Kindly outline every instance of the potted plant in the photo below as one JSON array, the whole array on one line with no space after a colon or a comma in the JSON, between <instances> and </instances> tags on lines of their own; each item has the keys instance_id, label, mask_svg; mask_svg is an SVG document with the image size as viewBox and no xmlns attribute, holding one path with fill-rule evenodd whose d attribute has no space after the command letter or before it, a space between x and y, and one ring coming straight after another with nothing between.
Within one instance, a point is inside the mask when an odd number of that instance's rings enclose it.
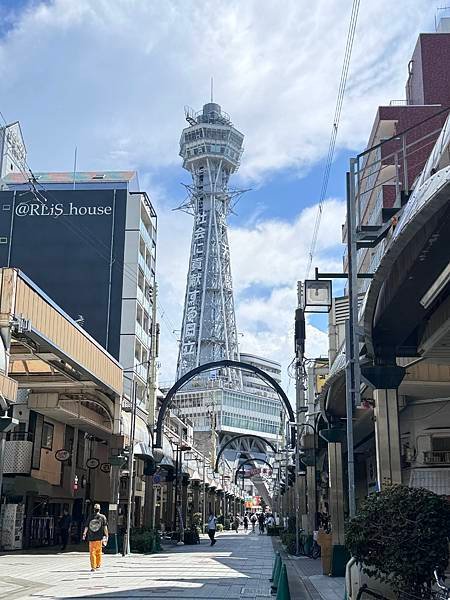
<instances>
[{"instance_id":1,"label":"potted plant","mask_svg":"<svg viewBox=\"0 0 450 600\"><path fill-rule=\"evenodd\" d=\"M445 570L449 557L448 538L450 534L450 504L447 499L422 488L411 488L399 485L391 485L379 493L372 494L362 502L356 515L348 524L346 532L346 546L366 574L389 585L399 597L423 597L431 585L434 569Z\"/></svg>"}]
</instances>

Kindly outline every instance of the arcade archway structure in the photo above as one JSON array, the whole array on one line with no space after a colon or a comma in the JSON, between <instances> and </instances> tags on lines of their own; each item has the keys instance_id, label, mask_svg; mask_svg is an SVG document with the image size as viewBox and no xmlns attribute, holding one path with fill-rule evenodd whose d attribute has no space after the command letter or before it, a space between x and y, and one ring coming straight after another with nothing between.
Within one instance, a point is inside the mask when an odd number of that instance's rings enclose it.
<instances>
[{"instance_id":1,"label":"arcade archway structure","mask_svg":"<svg viewBox=\"0 0 450 600\"><path fill-rule=\"evenodd\" d=\"M235 476L235 484L237 484L239 474L242 469L245 465L257 462L265 464L272 470L273 466L267 461L263 459L259 458L252 458L244 461L240 464L236 471ZM245 470L242 472L245 473Z\"/></svg>"},{"instance_id":2,"label":"arcade archway structure","mask_svg":"<svg viewBox=\"0 0 450 600\"><path fill-rule=\"evenodd\" d=\"M227 359L206 363L195 368L185 374L179 379L175 383L169 391L164 399L159 412L156 426L155 447L162 448L163 435L164 431L164 420L167 410L171 405L177 392L188 382L201 373L207 371L222 368L233 368L245 371L250 371L258 375L266 381L277 393L289 421L295 424L295 418L294 413L287 396L284 391L276 380L260 368L251 364L240 361L236 361Z\"/></svg>"},{"instance_id":3,"label":"arcade archway structure","mask_svg":"<svg viewBox=\"0 0 450 600\"><path fill-rule=\"evenodd\" d=\"M277 449L272 443L263 437L258 435L252 434L240 434L235 436L234 436L221 446L217 455L214 470L216 472L218 472L218 468L220 459L223 453L230 445L239 440L244 439L253 439L258 440L269 446L272 451L276 453Z\"/></svg>"}]
</instances>

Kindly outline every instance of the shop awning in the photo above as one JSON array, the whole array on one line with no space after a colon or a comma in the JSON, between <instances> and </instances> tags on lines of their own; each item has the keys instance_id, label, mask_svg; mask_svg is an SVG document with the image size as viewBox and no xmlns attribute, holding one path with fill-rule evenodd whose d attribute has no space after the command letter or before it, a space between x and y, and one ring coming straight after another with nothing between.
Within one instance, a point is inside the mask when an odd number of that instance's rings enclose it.
<instances>
[{"instance_id":1,"label":"shop awning","mask_svg":"<svg viewBox=\"0 0 450 600\"><path fill-rule=\"evenodd\" d=\"M153 454L151 449L149 445L144 442L139 442L135 444L134 449L134 455L146 459L152 459L153 461Z\"/></svg>"},{"instance_id":2,"label":"shop awning","mask_svg":"<svg viewBox=\"0 0 450 600\"><path fill-rule=\"evenodd\" d=\"M415 469L411 472L409 487L420 488L424 488L437 494L440 495L450 496L450 468L430 468L426 469Z\"/></svg>"},{"instance_id":3,"label":"shop awning","mask_svg":"<svg viewBox=\"0 0 450 600\"><path fill-rule=\"evenodd\" d=\"M143 419L136 415L135 432L135 443L137 444L141 442L150 447L150 438L148 428L146 423ZM122 420L122 432L125 437L129 440L131 428L131 423L132 417L131 413L126 412L122 412L121 418Z\"/></svg>"},{"instance_id":4,"label":"shop awning","mask_svg":"<svg viewBox=\"0 0 450 600\"><path fill-rule=\"evenodd\" d=\"M58 497L58 494L54 491L58 488L45 481L31 477L19 476L15 476L14 478L6 477L3 480L2 492L8 496L16 495L21 496L30 495L39 496Z\"/></svg>"}]
</instances>

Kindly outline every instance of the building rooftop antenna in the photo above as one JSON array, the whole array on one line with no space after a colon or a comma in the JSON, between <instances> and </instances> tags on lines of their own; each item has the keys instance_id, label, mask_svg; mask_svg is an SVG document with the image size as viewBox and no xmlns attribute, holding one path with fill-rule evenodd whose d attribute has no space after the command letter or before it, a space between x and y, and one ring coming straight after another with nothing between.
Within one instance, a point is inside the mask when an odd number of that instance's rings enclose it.
<instances>
[{"instance_id":1,"label":"building rooftop antenna","mask_svg":"<svg viewBox=\"0 0 450 600\"><path fill-rule=\"evenodd\" d=\"M214 81L212 76L211 78L210 84L211 94L211 102L212 104L214 100L213 99L214 85Z\"/></svg>"}]
</instances>

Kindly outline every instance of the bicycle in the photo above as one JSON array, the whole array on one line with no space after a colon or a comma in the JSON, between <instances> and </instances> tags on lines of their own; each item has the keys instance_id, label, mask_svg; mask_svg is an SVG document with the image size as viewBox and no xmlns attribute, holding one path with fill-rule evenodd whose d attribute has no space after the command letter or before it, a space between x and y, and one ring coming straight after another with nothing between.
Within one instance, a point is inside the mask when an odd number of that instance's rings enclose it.
<instances>
[{"instance_id":1,"label":"bicycle","mask_svg":"<svg viewBox=\"0 0 450 600\"><path fill-rule=\"evenodd\" d=\"M321 556L321 549L320 545L316 542L315 536L313 536L312 544L308 545L308 536L302 534L304 530L300 530L300 539L299 554L302 556L306 556L315 560Z\"/></svg>"},{"instance_id":2,"label":"bicycle","mask_svg":"<svg viewBox=\"0 0 450 600\"><path fill-rule=\"evenodd\" d=\"M434 570L435 583L439 590L432 592L432 596L433 600L450 600L450 588L447 587L442 579L438 574L437 570Z\"/></svg>"}]
</instances>

